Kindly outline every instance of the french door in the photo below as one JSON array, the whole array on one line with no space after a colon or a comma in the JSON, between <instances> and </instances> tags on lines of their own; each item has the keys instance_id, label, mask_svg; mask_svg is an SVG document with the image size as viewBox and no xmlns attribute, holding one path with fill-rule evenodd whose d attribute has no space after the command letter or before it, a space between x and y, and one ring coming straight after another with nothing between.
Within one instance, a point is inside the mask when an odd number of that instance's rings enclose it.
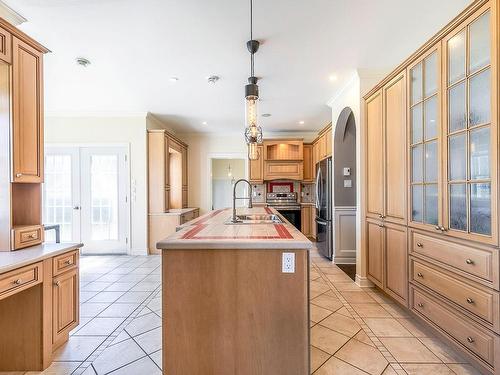
<instances>
[{"instance_id":1,"label":"french door","mask_svg":"<svg viewBox=\"0 0 500 375\"><path fill-rule=\"evenodd\" d=\"M81 251L85 254L128 253L129 209L128 197L129 185L126 147L67 147L47 146L46 150L45 163L45 180L43 192L43 224L61 224L61 242L81 242L85 244ZM49 231L46 235L46 241L54 240L54 234Z\"/></svg>"}]
</instances>

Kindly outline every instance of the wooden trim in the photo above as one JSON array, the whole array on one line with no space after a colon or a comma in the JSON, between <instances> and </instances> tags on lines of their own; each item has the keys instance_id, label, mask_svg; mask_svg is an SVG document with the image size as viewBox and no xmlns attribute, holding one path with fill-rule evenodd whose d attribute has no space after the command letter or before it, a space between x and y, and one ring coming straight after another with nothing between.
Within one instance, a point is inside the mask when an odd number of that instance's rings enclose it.
<instances>
[{"instance_id":1,"label":"wooden trim","mask_svg":"<svg viewBox=\"0 0 500 375\"><path fill-rule=\"evenodd\" d=\"M385 84L395 77L400 71L404 69L415 60L417 59L435 44L439 42L445 35L451 31L483 5L490 0L477 0L469 6L440 30L431 38L400 64L381 81L366 94L362 97L366 99L372 95L378 90L382 88Z\"/></svg>"},{"instance_id":2,"label":"wooden trim","mask_svg":"<svg viewBox=\"0 0 500 375\"><path fill-rule=\"evenodd\" d=\"M319 139L323 135L329 130L332 128L332 122L329 122L326 126L319 131L317 137L310 143L312 144L316 143Z\"/></svg>"},{"instance_id":3,"label":"wooden trim","mask_svg":"<svg viewBox=\"0 0 500 375\"><path fill-rule=\"evenodd\" d=\"M188 145L176 136L170 132L164 129L148 129L147 132L150 133L164 133L165 135L181 145L187 148L188 148Z\"/></svg>"},{"instance_id":4,"label":"wooden trim","mask_svg":"<svg viewBox=\"0 0 500 375\"><path fill-rule=\"evenodd\" d=\"M0 17L0 26L9 32L14 36L18 38L38 51L42 53L46 53L51 52L49 49L44 46L16 27L14 26L4 19Z\"/></svg>"}]
</instances>

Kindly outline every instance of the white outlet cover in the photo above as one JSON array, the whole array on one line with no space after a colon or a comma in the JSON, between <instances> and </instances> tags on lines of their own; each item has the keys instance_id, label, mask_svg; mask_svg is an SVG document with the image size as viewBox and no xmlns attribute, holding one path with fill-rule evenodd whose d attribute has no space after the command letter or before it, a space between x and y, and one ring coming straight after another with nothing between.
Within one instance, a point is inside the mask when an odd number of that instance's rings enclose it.
<instances>
[{"instance_id":1,"label":"white outlet cover","mask_svg":"<svg viewBox=\"0 0 500 375\"><path fill-rule=\"evenodd\" d=\"M344 180L344 187L347 188L351 188L352 186L352 180Z\"/></svg>"},{"instance_id":2,"label":"white outlet cover","mask_svg":"<svg viewBox=\"0 0 500 375\"><path fill-rule=\"evenodd\" d=\"M282 255L282 273L295 273L295 253L291 252L283 252Z\"/></svg>"},{"instance_id":3,"label":"white outlet cover","mask_svg":"<svg viewBox=\"0 0 500 375\"><path fill-rule=\"evenodd\" d=\"M343 170L343 175L346 176L350 176L351 172L350 168L348 167L344 167Z\"/></svg>"}]
</instances>

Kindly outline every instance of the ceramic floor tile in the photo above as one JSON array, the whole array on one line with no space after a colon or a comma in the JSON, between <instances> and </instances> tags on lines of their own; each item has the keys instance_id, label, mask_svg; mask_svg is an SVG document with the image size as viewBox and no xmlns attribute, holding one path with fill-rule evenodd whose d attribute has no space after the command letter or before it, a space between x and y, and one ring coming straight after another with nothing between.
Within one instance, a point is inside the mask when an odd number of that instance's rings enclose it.
<instances>
[{"instance_id":1,"label":"ceramic floor tile","mask_svg":"<svg viewBox=\"0 0 500 375\"><path fill-rule=\"evenodd\" d=\"M140 305L136 303L115 303L117 304L112 304L98 315L100 317L127 317L135 311Z\"/></svg>"},{"instance_id":2,"label":"ceramic floor tile","mask_svg":"<svg viewBox=\"0 0 500 375\"><path fill-rule=\"evenodd\" d=\"M418 337L428 337L432 336L432 334L429 329L424 327L422 324L411 318L396 318L413 336Z\"/></svg>"},{"instance_id":3,"label":"ceramic floor tile","mask_svg":"<svg viewBox=\"0 0 500 375\"><path fill-rule=\"evenodd\" d=\"M100 292L92 291L80 291L80 303L83 303L87 301L99 293Z\"/></svg>"},{"instance_id":4,"label":"ceramic floor tile","mask_svg":"<svg viewBox=\"0 0 500 375\"><path fill-rule=\"evenodd\" d=\"M324 363L330 358L330 354L327 353L313 346L310 347L311 353L310 351L311 359L311 373L315 371Z\"/></svg>"},{"instance_id":5,"label":"ceramic floor tile","mask_svg":"<svg viewBox=\"0 0 500 375\"><path fill-rule=\"evenodd\" d=\"M441 341L436 338L420 338L419 340L428 348L440 359L445 363L468 363L463 358L463 357L450 347L446 345Z\"/></svg>"},{"instance_id":6,"label":"ceramic floor tile","mask_svg":"<svg viewBox=\"0 0 500 375\"><path fill-rule=\"evenodd\" d=\"M104 289L108 287L113 283L107 282L99 282L95 281L85 285L81 290L84 291L95 291L99 292L104 290Z\"/></svg>"},{"instance_id":7,"label":"ceramic floor tile","mask_svg":"<svg viewBox=\"0 0 500 375\"><path fill-rule=\"evenodd\" d=\"M98 375L105 374L126 365L139 359L146 355L142 349L131 339L129 339L117 344L106 348L103 352L92 364Z\"/></svg>"},{"instance_id":8,"label":"ceramic floor tile","mask_svg":"<svg viewBox=\"0 0 500 375\"><path fill-rule=\"evenodd\" d=\"M78 331L74 334L80 336L95 336L110 335L124 320L124 318L104 318L98 317L93 319Z\"/></svg>"},{"instance_id":9,"label":"ceramic floor tile","mask_svg":"<svg viewBox=\"0 0 500 375\"><path fill-rule=\"evenodd\" d=\"M152 359L148 357L145 357L141 359L121 368L110 373L109 375L136 375L140 374L155 375L161 375L162 373L161 371Z\"/></svg>"},{"instance_id":10,"label":"ceramic floor tile","mask_svg":"<svg viewBox=\"0 0 500 375\"><path fill-rule=\"evenodd\" d=\"M161 370L162 366L162 350L158 350L150 355L151 358Z\"/></svg>"},{"instance_id":11,"label":"ceramic floor tile","mask_svg":"<svg viewBox=\"0 0 500 375\"><path fill-rule=\"evenodd\" d=\"M366 318L370 317L379 318L391 318L392 316L388 311L378 304L362 303L351 303L351 307L355 310L360 317Z\"/></svg>"},{"instance_id":12,"label":"ceramic floor tile","mask_svg":"<svg viewBox=\"0 0 500 375\"><path fill-rule=\"evenodd\" d=\"M362 288L361 288L353 282L341 282L337 283L334 283L336 289L340 291L362 291Z\"/></svg>"},{"instance_id":13,"label":"ceramic floor tile","mask_svg":"<svg viewBox=\"0 0 500 375\"><path fill-rule=\"evenodd\" d=\"M129 335L133 337L151 330L160 327L162 323L161 318L155 314L151 313L134 319L125 329Z\"/></svg>"},{"instance_id":14,"label":"ceramic floor tile","mask_svg":"<svg viewBox=\"0 0 500 375\"><path fill-rule=\"evenodd\" d=\"M131 338L125 330L122 330L115 338L110 344L111 345L116 345L116 344Z\"/></svg>"},{"instance_id":15,"label":"ceramic floor tile","mask_svg":"<svg viewBox=\"0 0 500 375\"><path fill-rule=\"evenodd\" d=\"M139 291L134 292L130 291L122 295L116 302L117 303L142 303L148 297L151 295L151 292Z\"/></svg>"},{"instance_id":16,"label":"ceramic floor tile","mask_svg":"<svg viewBox=\"0 0 500 375\"><path fill-rule=\"evenodd\" d=\"M336 313L335 313L320 322L321 325L336 331L345 335L351 337L358 333L361 328L359 324L352 318Z\"/></svg>"},{"instance_id":17,"label":"ceramic floor tile","mask_svg":"<svg viewBox=\"0 0 500 375\"><path fill-rule=\"evenodd\" d=\"M361 330L354 336L354 340L355 339L368 345L375 347L375 345L373 342L364 331L365 330Z\"/></svg>"},{"instance_id":18,"label":"ceramic floor tile","mask_svg":"<svg viewBox=\"0 0 500 375\"><path fill-rule=\"evenodd\" d=\"M310 317L311 321L315 322L319 322L327 317L333 313L330 310L311 304L310 305Z\"/></svg>"},{"instance_id":19,"label":"ceramic floor tile","mask_svg":"<svg viewBox=\"0 0 500 375\"><path fill-rule=\"evenodd\" d=\"M367 373L335 357L331 357L328 361L319 368L314 374L315 375L366 375Z\"/></svg>"},{"instance_id":20,"label":"ceramic floor tile","mask_svg":"<svg viewBox=\"0 0 500 375\"><path fill-rule=\"evenodd\" d=\"M350 303L373 303L375 304L376 302L368 293L361 291L343 291L341 293L346 300Z\"/></svg>"},{"instance_id":21,"label":"ceramic floor tile","mask_svg":"<svg viewBox=\"0 0 500 375\"><path fill-rule=\"evenodd\" d=\"M460 375L480 375L480 372L473 367L469 364L449 364L447 365L455 374Z\"/></svg>"},{"instance_id":22,"label":"ceramic floor tile","mask_svg":"<svg viewBox=\"0 0 500 375\"><path fill-rule=\"evenodd\" d=\"M104 291L120 291L124 292L129 291L132 287L136 285L136 282L115 282L105 289Z\"/></svg>"},{"instance_id":23,"label":"ceramic floor tile","mask_svg":"<svg viewBox=\"0 0 500 375\"><path fill-rule=\"evenodd\" d=\"M112 303L116 301L119 297L124 294L124 292L112 291L102 291L88 301L90 303Z\"/></svg>"},{"instance_id":24,"label":"ceramic floor tile","mask_svg":"<svg viewBox=\"0 0 500 375\"><path fill-rule=\"evenodd\" d=\"M395 304L381 304L381 306L389 312L393 317L398 318L406 318L410 317L410 312L404 309L400 306Z\"/></svg>"},{"instance_id":25,"label":"ceramic floor tile","mask_svg":"<svg viewBox=\"0 0 500 375\"><path fill-rule=\"evenodd\" d=\"M25 375L70 375L80 364L80 362L53 362L46 370L42 372L30 371L26 372Z\"/></svg>"},{"instance_id":26,"label":"ceramic floor tile","mask_svg":"<svg viewBox=\"0 0 500 375\"><path fill-rule=\"evenodd\" d=\"M393 355L398 362L403 363L407 362L412 363L441 363L441 361L426 347L416 338L380 338L380 340L391 354Z\"/></svg>"},{"instance_id":27,"label":"ceramic floor tile","mask_svg":"<svg viewBox=\"0 0 500 375\"><path fill-rule=\"evenodd\" d=\"M96 316L110 306L110 303L93 303L87 302L80 305L80 316L83 317L94 317Z\"/></svg>"},{"instance_id":28,"label":"ceramic floor tile","mask_svg":"<svg viewBox=\"0 0 500 375\"><path fill-rule=\"evenodd\" d=\"M387 361L378 349L353 339L351 340L338 351L334 356L370 374L374 374L378 375L382 373L386 367L388 363Z\"/></svg>"},{"instance_id":29,"label":"ceramic floor tile","mask_svg":"<svg viewBox=\"0 0 500 375\"><path fill-rule=\"evenodd\" d=\"M325 308L333 312L334 312L342 307L343 307L343 305L337 297L330 296L325 293L311 300L311 303L318 306Z\"/></svg>"},{"instance_id":30,"label":"ceramic floor tile","mask_svg":"<svg viewBox=\"0 0 500 375\"><path fill-rule=\"evenodd\" d=\"M326 352L326 353L333 354L345 344L349 339L349 337L327 328L319 325L315 325L311 330L311 344L316 347Z\"/></svg>"},{"instance_id":31,"label":"ceramic floor tile","mask_svg":"<svg viewBox=\"0 0 500 375\"><path fill-rule=\"evenodd\" d=\"M455 375L453 371L444 364L403 364L402 366L406 372L410 375L430 375L428 374L437 375Z\"/></svg>"},{"instance_id":32,"label":"ceramic floor tile","mask_svg":"<svg viewBox=\"0 0 500 375\"><path fill-rule=\"evenodd\" d=\"M69 340L54 352L53 357L55 361L85 361L90 354L105 340L107 336L72 336Z\"/></svg>"},{"instance_id":33,"label":"ceramic floor tile","mask_svg":"<svg viewBox=\"0 0 500 375\"><path fill-rule=\"evenodd\" d=\"M364 321L376 336L381 337L412 337L412 334L405 328L394 318L365 318Z\"/></svg>"},{"instance_id":34,"label":"ceramic floor tile","mask_svg":"<svg viewBox=\"0 0 500 375\"><path fill-rule=\"evenodd\" d=\"M133 338L141 348L148 354L150 354L161 349L162 349L162 328L161 327L154 329L143 334L138 335Z\"/></svg>"}]
</instances>

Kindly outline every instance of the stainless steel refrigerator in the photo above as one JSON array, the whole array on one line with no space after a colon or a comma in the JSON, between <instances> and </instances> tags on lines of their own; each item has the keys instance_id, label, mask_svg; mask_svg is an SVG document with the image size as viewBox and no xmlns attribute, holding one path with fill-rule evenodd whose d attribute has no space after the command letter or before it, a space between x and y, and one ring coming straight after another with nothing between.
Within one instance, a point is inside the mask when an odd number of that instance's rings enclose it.
<instances>
[{"instance_id":1,"label":"stainless steel refrigerator","mask_svg":"<svg viewBox=\"0 0 500 375\"><path fill-rule=\"evenodd\" d=\"M315 207L316 205L315 216L317 240L316 246L318 250L322 255L331 260L333 255L333 237L332 214L332 158L330 157L319 162L316 166L316 198Z\"/></svg>"}]
</instances>

